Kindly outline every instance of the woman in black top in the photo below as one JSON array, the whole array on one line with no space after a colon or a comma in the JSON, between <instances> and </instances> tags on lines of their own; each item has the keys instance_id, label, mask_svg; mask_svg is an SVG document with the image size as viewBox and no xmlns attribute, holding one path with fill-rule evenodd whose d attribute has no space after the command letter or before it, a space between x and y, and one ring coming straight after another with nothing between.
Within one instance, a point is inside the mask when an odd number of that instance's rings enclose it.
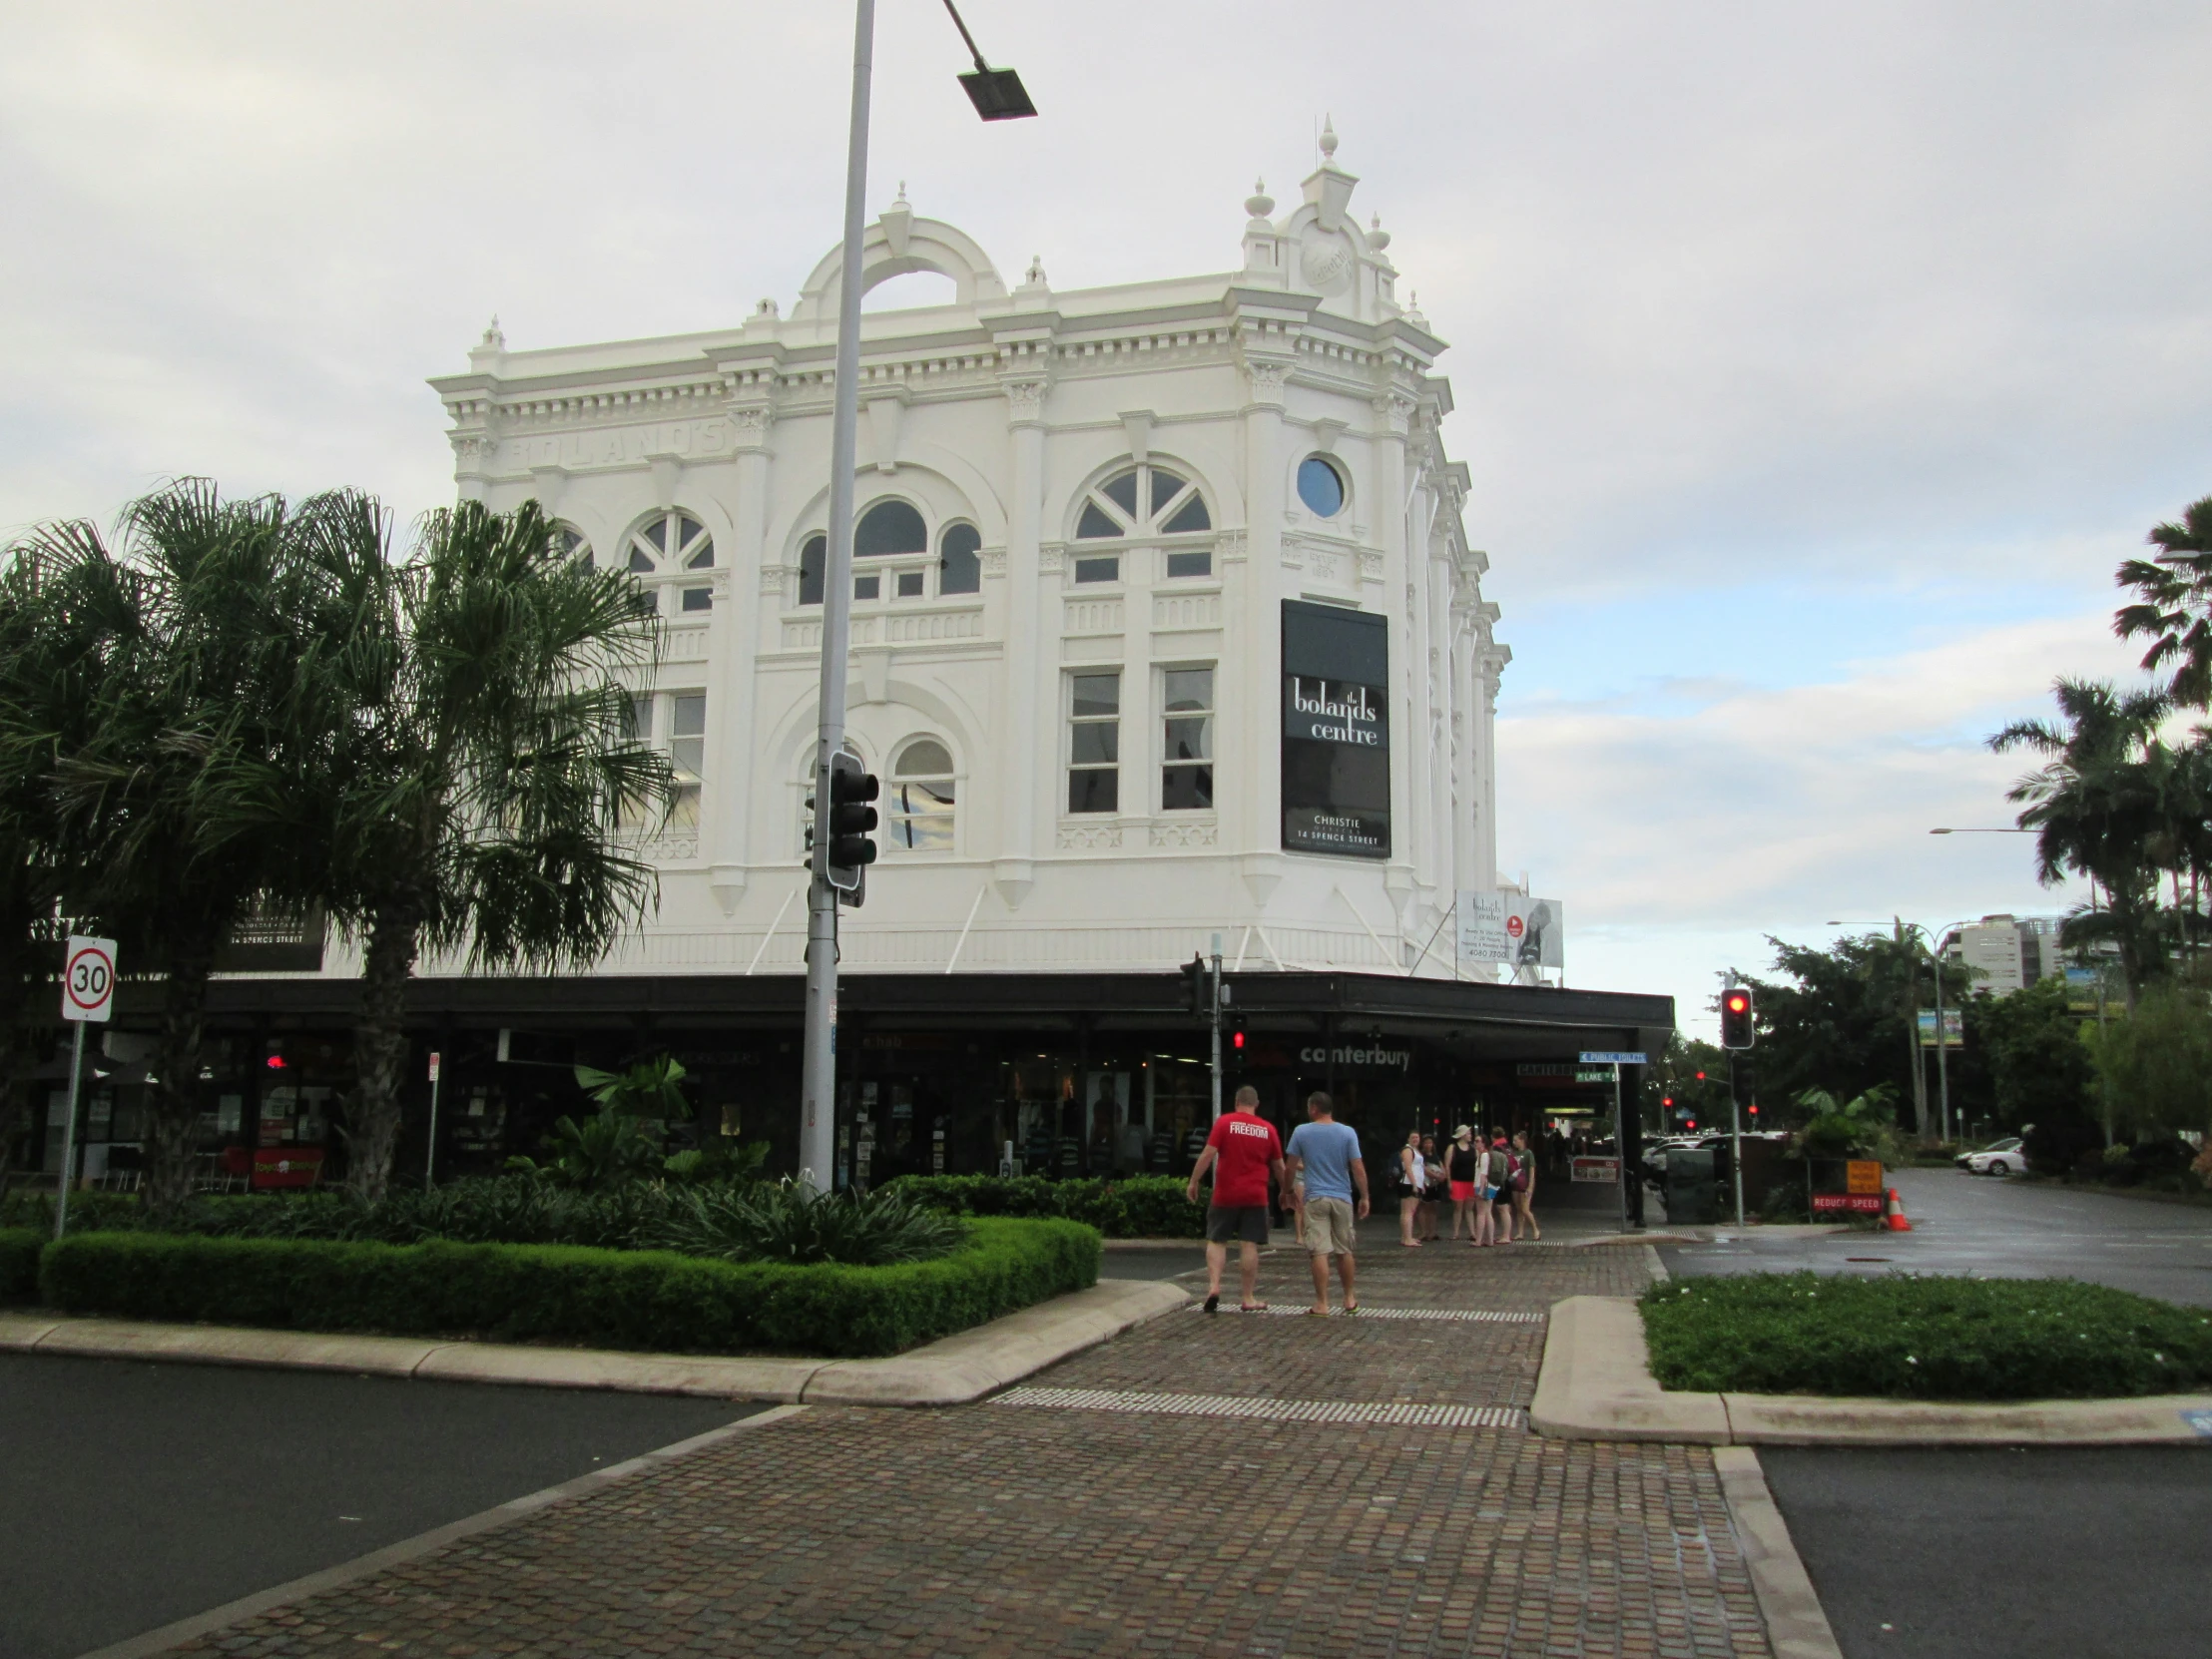
<instances>
[{"instance_id":1,"label":"woman in black top","mask_svg":"<svg viewBox=\"0 0 2212 1659\"><path fill-rule=\"evenodd\" d=\"M1466 1226L1469 1243L1474 1239L1474 1221L1469 1208L1476 1198L1477 1160L1471 1127L1462 1124L1456 1131L1447 1160L1448 1192L1453 1207L1451 1240L1459 1240L1462 1221Z\"/></svg>"}]
</instances>

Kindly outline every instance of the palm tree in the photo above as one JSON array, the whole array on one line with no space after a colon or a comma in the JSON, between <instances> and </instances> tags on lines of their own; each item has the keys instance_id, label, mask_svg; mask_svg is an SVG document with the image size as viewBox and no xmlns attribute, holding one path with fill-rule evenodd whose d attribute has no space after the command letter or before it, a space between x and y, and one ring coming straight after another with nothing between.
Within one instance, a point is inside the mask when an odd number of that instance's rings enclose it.
<instances>
[{"instance_id":1,"label":"palm tree","mask_svg":"<svg viewBox=\"0 0 2212 1659\"><path fill-rule=\"evenodd\" d=\"M2189 505L2180 522L2160 523L2145 538L2160 551L2151 559L2124 560L2115 575L2118 586L2135 589L2141 599L2117 611L2113 630L2122 639L2149 637L2153 642L2140 666L2153 673L2172 667L2167 694L2178 706L2202 708L2212 701L2212 495Z\"/></svg>"},{"instance_id":2,"label":"palm tree","mask_svg":"<svg viewBox=\"0 0 2212 1659\"><path fill-rule=\"evenodd\" d=\"M110 562L57 556L34 545L18 545L0 571L0 1148L25 1128L23 1084L42 1054L51 1015L40 1016L37 999L54 981L63 930L58 911L70 881L69 843L59 827L54 775L61 757L81 744L109 648L137 615L124 570ZM0 1188L6 1181L6 1155L0 1151Z\"/></svg>"},{"instance_id":3,"label":"palm tree","mask_svg":"<svg viewBox=\"0 0 2212 1659\"><path fill-rule=\"evenodd\" d=\"M388 558L388 518L371 497L343 490L309 500L298 514L297 549L314 576L316 622L294 726L315 758L313 844L324 850L314 885L364 951L355 1090L346 1112L350 1184L365 1198L379 1197L388 1181L400 1120L407 987L423 950L467 950L468 967L582 968L597 960L657 899L657 873L624 849L622 827L663 821L675 795L667 760L632 736L630 677L652 668L661 634L651 602L624 573L595 571L564 553L535 502L500 516L471 501L427 516L408 562Z\"/></svg>"},{"instance_id":4,"label":"palm tree","mask_svg":"<svg viewBox=\"0 0 2212 1659\"><path fill-rule=\"evenodd\" d=\"M2167 755L2156 734L2173 705L2162 692L2118 692L2109 683L2060 679L2054 686L2062 723L2016 721L1987 740L1993 752L2022 748L2050 757L2049 763L2016 782L2006 799L2027 804L2016 820L2022 828L2037 830L2037 874L2046 886L2057 884L2069 872L2086 875L2104 896L2103 919L2092 931L2117 940L2130 1008L2140 984L2164 972L2168 959L2159 937L2157 841L2170 826ZM2064 943L2085 943L2088 932L2070 918Z\"/></svg>"},{"instance_id":5,"label":"palm tree","mask_svg":"<svg viewBox=\"0 0 2212 1659\"><path fill-rule=\"evenodd\" d=\"M67 900L77 913L108 918L143 965L164 976L157 1081L151 1091L146 1197L156 1214L171 1215L190 1198L208 984L218 953L240 923L262 905L301 902L306 864L298 829L300 756L287 748L282 710L296 691L297 653L291 614L286 505L278 496L225 502L212 482L188 478L131 503L121 519L121 559L88 523L60 524L33 533L26 549L111 606L98 671L87 679L81 730L53 761L56 834L73 848L75 874ZM236 775L250 766L265 785L252 813L209 789L210 779Z\"/></svg>"}]
</instances>

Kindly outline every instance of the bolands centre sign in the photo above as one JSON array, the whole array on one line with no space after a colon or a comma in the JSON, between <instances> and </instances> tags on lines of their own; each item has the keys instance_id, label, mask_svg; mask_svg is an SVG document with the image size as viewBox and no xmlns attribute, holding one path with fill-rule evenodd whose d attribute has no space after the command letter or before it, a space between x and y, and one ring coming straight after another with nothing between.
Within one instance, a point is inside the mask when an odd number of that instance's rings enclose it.
<instances>
[{"instance_id":1,"label":"bolands centre sign","mask_svg":"<svg viewBox=\"0 0 2212 1659\"><path fill-rule=\"evenodd\" d=\"M1386 859L1391 849L1387 699L1387 621L1382 616L1288 600L1283 605L1282 843L1286 850Z\"/></svg>"}]
</instances>

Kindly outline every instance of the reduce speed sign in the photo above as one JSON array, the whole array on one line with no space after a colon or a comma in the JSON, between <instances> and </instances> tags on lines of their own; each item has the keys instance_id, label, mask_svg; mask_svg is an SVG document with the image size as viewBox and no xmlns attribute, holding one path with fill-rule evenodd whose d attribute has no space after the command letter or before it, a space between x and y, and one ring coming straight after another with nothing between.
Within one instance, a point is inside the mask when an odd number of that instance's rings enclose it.
<instances>
[{"instance_id":1,"label":"reduce speed sign","mask_svg":"<svg viewBox=\"0 0 2212 1659\"><path fill-rule=\"evenodd\" d=\"M62 1015L65 1020L107 1022L111 1016L115 977L116 942L108 939L73 936L67 940L62 992Z\"/></svg>"}]
</instances>

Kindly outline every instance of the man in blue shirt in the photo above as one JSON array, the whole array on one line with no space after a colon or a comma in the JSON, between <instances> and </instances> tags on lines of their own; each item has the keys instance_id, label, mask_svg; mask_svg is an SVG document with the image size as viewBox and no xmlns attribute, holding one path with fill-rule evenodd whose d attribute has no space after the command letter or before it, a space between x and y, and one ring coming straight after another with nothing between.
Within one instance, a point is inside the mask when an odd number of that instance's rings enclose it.
<instances>
[{"instance_id":1,"label":"man in blue shirt","mask_svg":"<svg viewBox=\"0 0 2212 1659\"><path fill-rule=\"evenodd\" d=\"M1344 1312L1356 1312L1354 1245L1356 1219L1366 1219L1370 1212L1369 1185L1356 1131L1334 1119L1332 1097L1317 1090L1308 1099L1309 1122L1294 1131L1286 1151L1287 1183L1304 1180L1307 1245L1316 1295L1311 1315L1328 1315L1329 1261L1334 1256L1342 1284Z\"/></svg>"}]
</instances>

